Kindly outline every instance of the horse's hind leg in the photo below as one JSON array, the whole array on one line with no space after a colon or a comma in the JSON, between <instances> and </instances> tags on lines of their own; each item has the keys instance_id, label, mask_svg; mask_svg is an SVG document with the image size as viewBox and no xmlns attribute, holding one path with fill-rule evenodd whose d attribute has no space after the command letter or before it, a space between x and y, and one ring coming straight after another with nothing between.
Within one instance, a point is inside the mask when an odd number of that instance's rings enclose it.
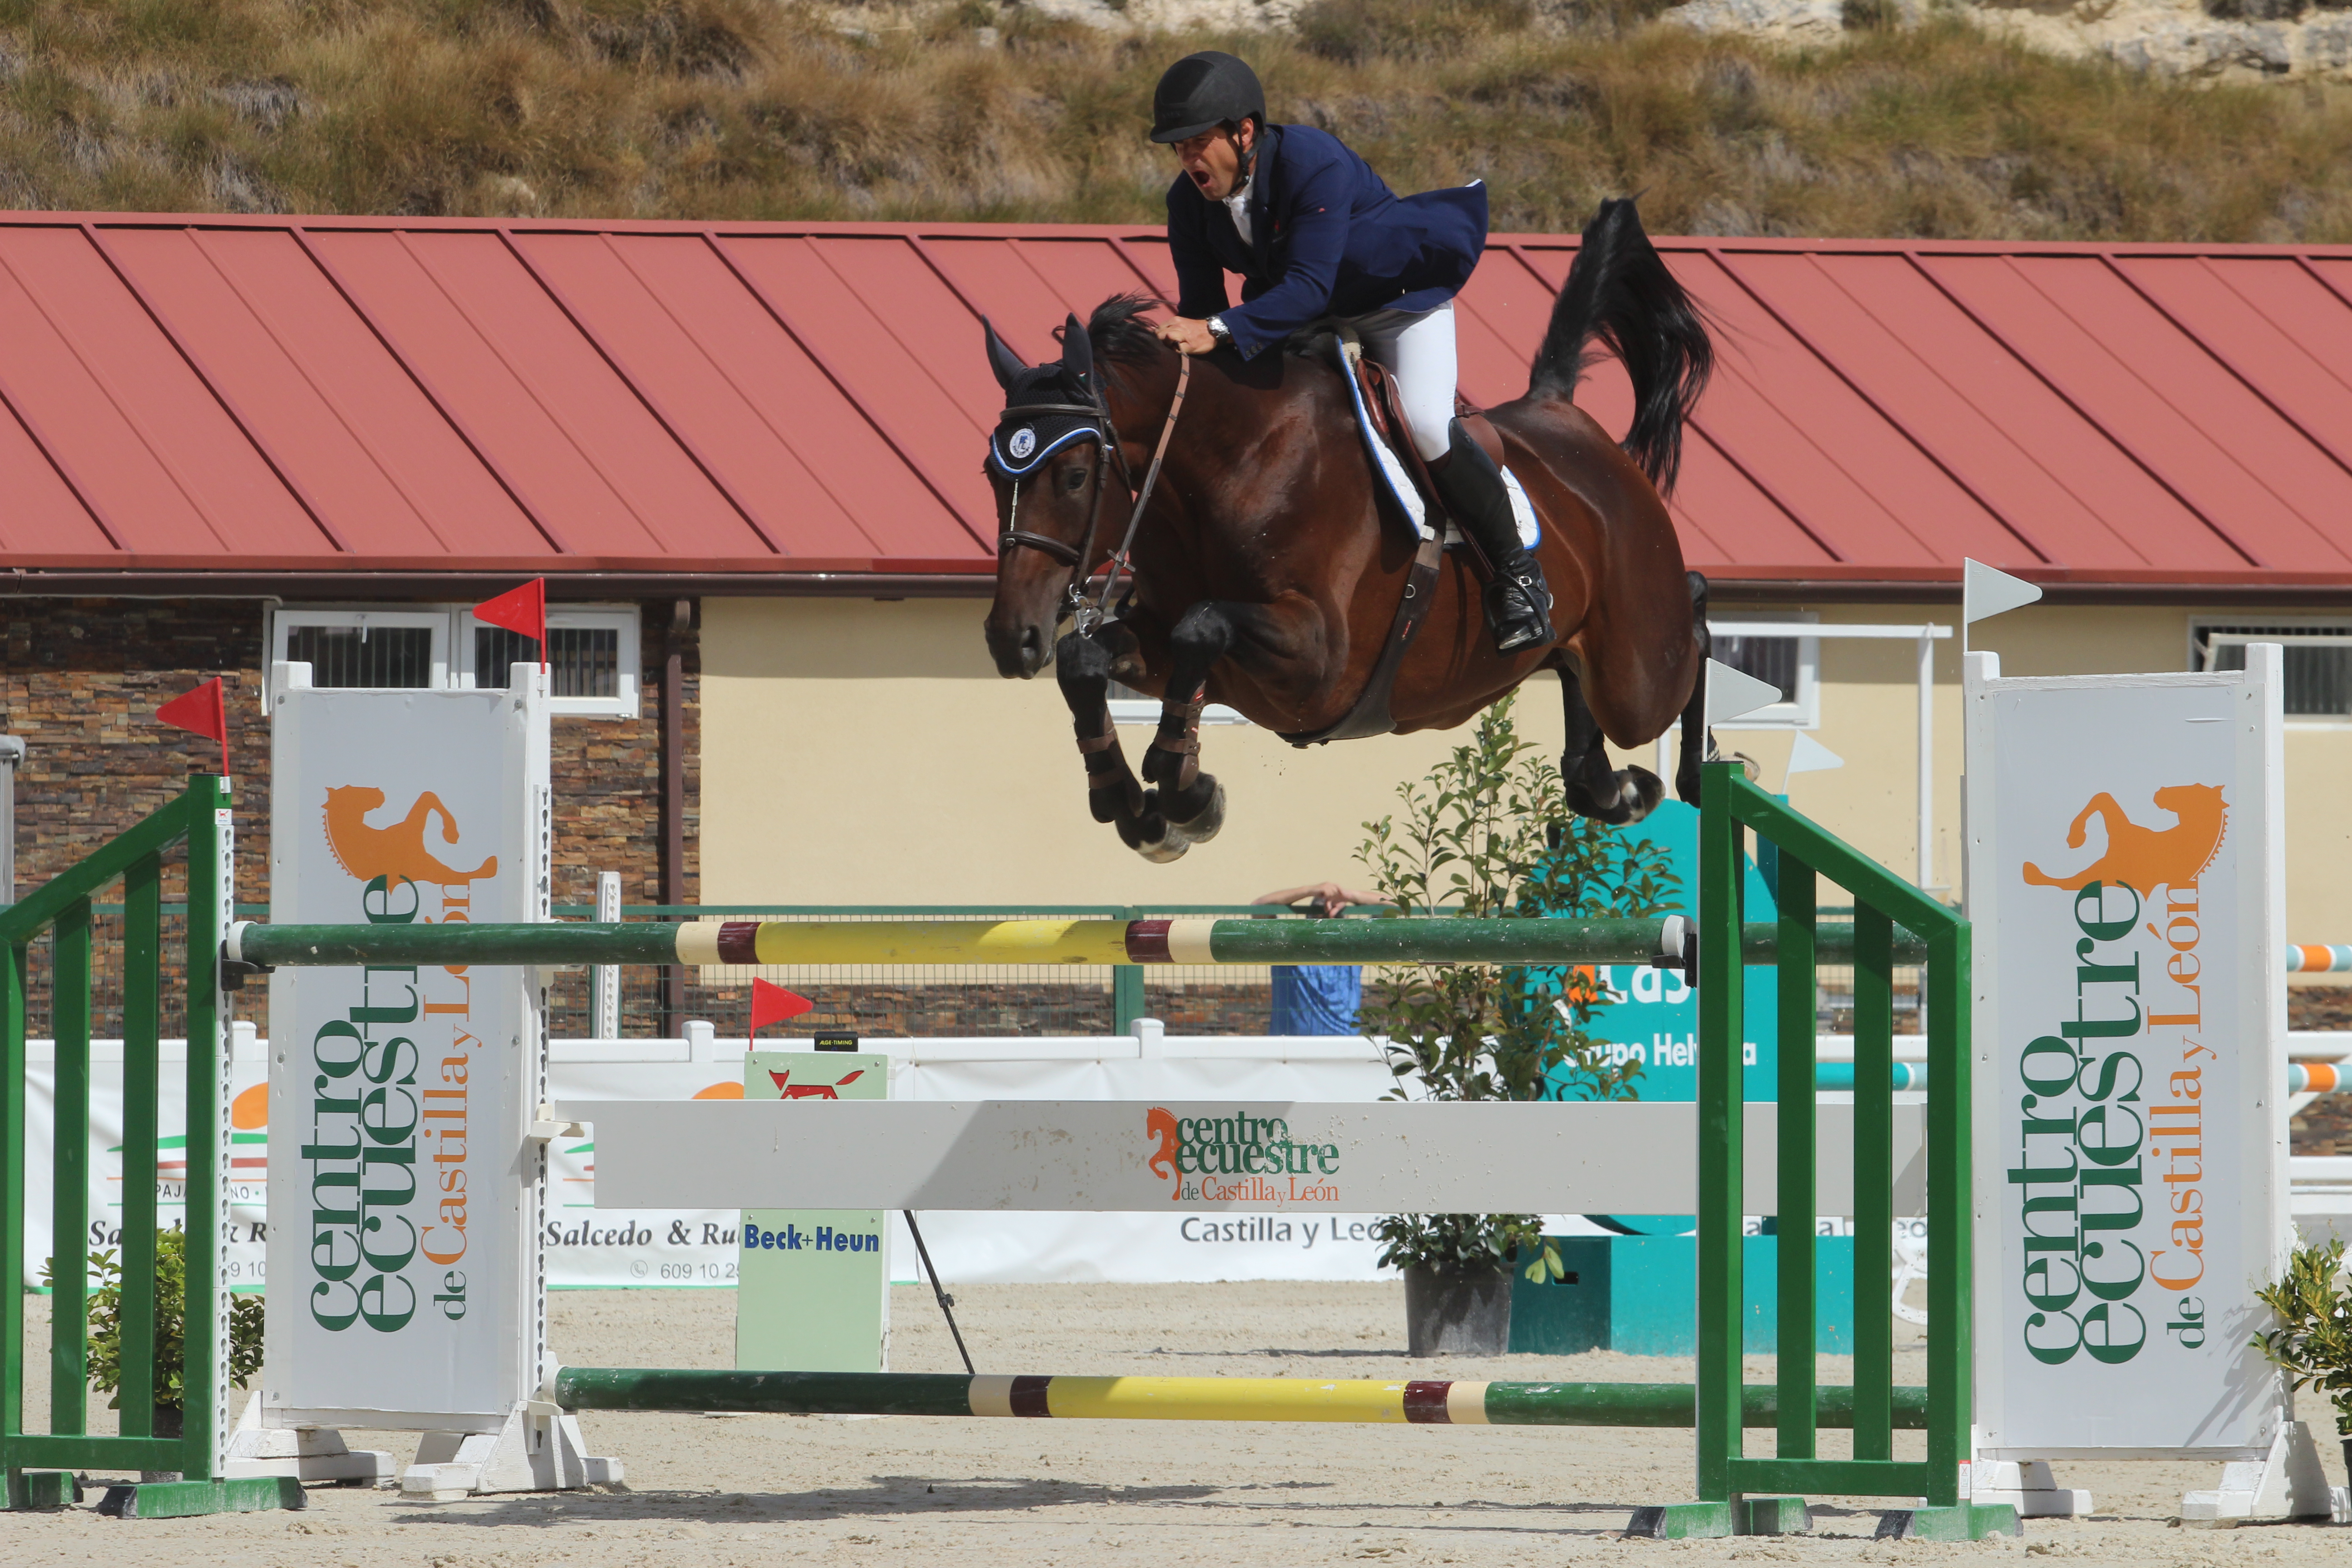
<instances>
[{"instance_id":1,"label":"horse's hind leg","mask_svg":"<svg viewBox=\"0 0 2352 1568\"><path fill-rule=\"evenodd\" d=\"M1108 705L1108 685L1115 653L1100 640L1074 633L1062 638L1055 654L1057 681L1073 715L1077 743L1087 770L1090 812L1097 821L1114 825L1123 843L1149 858L1164 862L1180 857L1191 840L1172 836L1152 796L1139 782L1125 759Z\"/></svg>"},{"instance_id":2,"label":"horse's hind leg","mask_svg":"<svg viewBox=\"0 0 2352 1568\"><path fill-rule=\"evenodd\" d=\"M1654 773L1635 765L1615 770L1608 759L1603 733L1586 700L1576 671L1563 659L1557 667L1562 692L1567 738L1560 766L1568 805L1579 815L1613 826L1642 821L1664 796L1664 784Z\"/></svg>"},{"instance_id":3,"label":"horse's hind leg","mask_svg":"<svg viewBox=\"0 0 2352 1568\"><path fill-rule=\"evenodd\" d=\"M1238 630L1224 605L1205 600L1188 610L1171 628L1170 638L1172 658L1159 728L1142 763L1143 778L1158 786L1151 803L1167 817L1171 831L1189 843L1205 842L1221 829L1224 812L1224 793L1215 778L1199 769L1199 721L1207 700L1206 685L1210 668L1233 647Z\"/></svg>"},{"instance_id":4,"label":"horse's hind leg","mask_svg":"<svg viewBox=\"0 0 2352 1568\"><path fill-rule=\"evenodd\" d=\"M1703 574L1691 571L1687 575L1692 602L1694 632L1697 646L1697 671L1691 694L1681 714L1681 745L1675 778L1676 795L1681 800L1695 806L1700 800L1700 763L1716 755L1713 738L1706 724L1706 663L1711 656L1711 637L1706 619L1708 585Z\"/></svg>"},{"instance_id":5,"label":"horse's hind leg","mask_svg":"<svg viewBox=\"0 0 2352 1568\"><path fill-rule=\"evenodd\" d=\"M2066 841L2068 847L2080 848L2087 842L2087 825L2095 816L2101 822L2110 846L2116 844L2119 822L2126 828L2131 826L2117 800L2104 790L2094 795L2070 825Z\"/></svg>"}]
</instances>

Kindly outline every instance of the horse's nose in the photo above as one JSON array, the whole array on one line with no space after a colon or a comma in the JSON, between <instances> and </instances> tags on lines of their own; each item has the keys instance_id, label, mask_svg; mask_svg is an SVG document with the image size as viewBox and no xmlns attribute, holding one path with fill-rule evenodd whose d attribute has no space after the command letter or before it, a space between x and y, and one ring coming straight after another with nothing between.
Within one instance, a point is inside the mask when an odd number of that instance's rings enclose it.
<instances>
[{"instance_id":1,"label":"horse's nose","mask_svg":"<svg viewBox=\"0 0 2352 1568\"><path fill-rule=\"evenodd\" d=\"M1017 632L992 621L987 630L988 646L1001 676L1007 678L1032 679L1050 659L1045 629L1034 624L1021 627Z\"/></svg>"}]
</instances>

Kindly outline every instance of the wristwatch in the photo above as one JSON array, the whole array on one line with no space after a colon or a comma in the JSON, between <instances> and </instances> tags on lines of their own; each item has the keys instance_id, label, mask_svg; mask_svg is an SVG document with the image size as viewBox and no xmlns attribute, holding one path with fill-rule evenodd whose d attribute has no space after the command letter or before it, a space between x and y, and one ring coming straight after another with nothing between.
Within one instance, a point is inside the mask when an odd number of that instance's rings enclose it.
<instances>
[{"instance_id":1,"label":"wristwatch","mask_svg":"<svg viewBox=\"0 0 2352 1568\"><path fill-rule=\"evenodd\" d=\"M1234 342L1233 335L1220 315L1211 315L1203 323L1214 340L1227 346L1232 346Z\"/></svg>"}]
</instances>

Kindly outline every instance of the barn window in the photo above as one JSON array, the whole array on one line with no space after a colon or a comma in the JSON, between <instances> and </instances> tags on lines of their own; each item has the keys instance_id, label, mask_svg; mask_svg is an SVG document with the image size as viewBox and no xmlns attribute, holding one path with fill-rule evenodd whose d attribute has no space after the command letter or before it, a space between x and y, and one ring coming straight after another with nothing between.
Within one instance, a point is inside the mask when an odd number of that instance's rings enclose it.
<instances>
[{"instance_id":1,"label":"barn window","mask_svg":"<svg viewBox=\"0 0 2352 1568\"><path fill-rule=\"evenodd\" d=\"M537 641L475 620L469 605L436 605L385 609L364 605L283 607L271 614L269 631L272 661L307 663L315 687L373 689L505 689L514 662L537 662L541 654ZM639 713L640 630L638 611L632 607L562 607L548 612L551 708L555 716L634 718Z\"/></svg>"},{"instance_id":2,"label":"barn window","mask_svg":"<svg viewBox=\"0 0 2352 1568\"><path fill-rule=\"evenodd\" d=\"M2337 720L2352 716L2352 622L2294 618L2270 624L2191 623L2191 668L2197 670L2232 671L2245 668L2245 645L2255 640L2283 644L2284 712L2289 719Z\"/></svg>"},{"instance_id":3,"label":"barn window","mask_svg":"<svg viewBox=\"0 0 2352 1568\"><path fill-rule=\"evenodd\" d=\"M551 608L549 612L549 645L546 654L553 710L557 715L635 717L638 711L639 636L635 610ZM475 621L469 613L461 613L466 655L457 683L477 688L506 688L513 663L536 662L541 657L537 642L514 632Z\"/></svg>"},{"instance_id":4,"label":"barn window","mask_svg":"<svg viewBox=\"0 0 2352 1568\"><path fill-rule=\"evenodd\" d=\"M322 609L278 609L271 626L272 661L309 664L313 687L345 689L431 689L447 684L447 615L434 610Z\"/></svg>"},{"instance_id":5,"label":"barn window","mask_svg":"<svg viewBox=\"0 0 2352 1568\"><path fill-rule=\"evenodd\" d=\"M1800 635L1800 628L1815 618L1742 612L1711 621L1713 658L1780 689L1782 700L1727 722L1726 728L1816 728L1819 723L1819 638ZM1790 629L1785 635L1777 628L1785 622Z\"/></svg>"}]
</instances>

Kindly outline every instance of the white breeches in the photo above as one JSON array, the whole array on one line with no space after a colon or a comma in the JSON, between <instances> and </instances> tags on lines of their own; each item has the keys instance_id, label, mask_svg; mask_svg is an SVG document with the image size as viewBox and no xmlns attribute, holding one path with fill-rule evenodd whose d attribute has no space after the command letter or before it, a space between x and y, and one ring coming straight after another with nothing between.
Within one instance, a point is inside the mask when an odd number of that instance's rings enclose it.
<instances>
[{"instance_id":1,"label":"white breeches","mask_svg":"<svg viewBox=\"0 0 2352 1568\"><path fill-rule=\"evenodd\" d=\"M1393 374L1410 436L1423 460L1434 460L1450 448L1449 425L1454 415L1457 367L1454 308L1451 300L1431 311L1414 312L1383 310L1351 320L1366 354Z\"/></svg>"}]
</instances>

